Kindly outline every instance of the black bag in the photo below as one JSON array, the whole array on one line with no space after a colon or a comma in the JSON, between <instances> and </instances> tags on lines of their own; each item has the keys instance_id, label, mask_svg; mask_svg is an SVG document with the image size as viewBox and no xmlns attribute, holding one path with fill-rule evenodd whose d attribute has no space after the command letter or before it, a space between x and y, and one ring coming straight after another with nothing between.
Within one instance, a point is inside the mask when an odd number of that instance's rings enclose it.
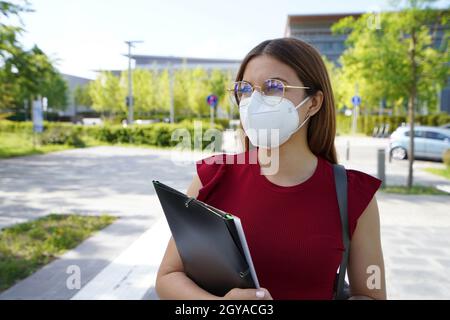
<instances>
[{"instance_id":1,"label":"black bag","mask_svg":"<svg viewBox=\"0 0 450 320\"><path fill-rule=\"evenodd\" d=\"M340 266L339 271L336 275L334 287L334 300L346 300L351 297L350 286L345 280L349 256L350 248L349 226L348 219L348 200L347 196L348 192L347 181L347 173L344 166L336 164L333 167L336 189L337 196L339 207L342 229L343 244L345 249Z\"/></svg>"}]
</instances>

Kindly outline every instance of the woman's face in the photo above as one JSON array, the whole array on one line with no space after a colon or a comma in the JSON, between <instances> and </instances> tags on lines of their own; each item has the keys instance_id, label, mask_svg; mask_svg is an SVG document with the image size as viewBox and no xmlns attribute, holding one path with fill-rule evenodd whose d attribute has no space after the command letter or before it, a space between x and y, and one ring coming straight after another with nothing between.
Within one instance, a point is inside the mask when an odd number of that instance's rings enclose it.
<instances>
[{"instance_id":1,"label":"woman's face","mask_svg":"<svg viewBox=\"0 0 450 320\"><path fill-rule=\"evenodd\" d=\"M303 86L305 85L301 82L293 69L287 65L272 57L267 55L263 55L253 58L247 65L243 76L243 80L248 82L253 85L261 87L267 79L278 79L287 85L296 86ZM307 96L306 95L305 89L286 89L284 97L288 99L296 106L300 104ZM310 103L308 100L303 107L298 109L300 119L305 119Z\"/></svg>"}]
</instances>

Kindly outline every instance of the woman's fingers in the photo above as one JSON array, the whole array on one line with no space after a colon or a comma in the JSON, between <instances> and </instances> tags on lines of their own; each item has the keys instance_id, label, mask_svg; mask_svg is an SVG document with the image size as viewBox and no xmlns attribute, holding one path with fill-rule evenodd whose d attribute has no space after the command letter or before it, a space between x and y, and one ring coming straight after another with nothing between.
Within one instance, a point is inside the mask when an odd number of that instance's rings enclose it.
<instances>
[{"instance_id":1,"label":"woman's fingers","mask_svg":"<svg viewBox=\"0 0 450 320\"><path fill-rule=\"evenodd\" d=\"M242 289L236 288L231 290L228 294L224 296L224 299L231 300L273 300L268 290L263 288L259 289Z\"/></svg>"}]
</instances>

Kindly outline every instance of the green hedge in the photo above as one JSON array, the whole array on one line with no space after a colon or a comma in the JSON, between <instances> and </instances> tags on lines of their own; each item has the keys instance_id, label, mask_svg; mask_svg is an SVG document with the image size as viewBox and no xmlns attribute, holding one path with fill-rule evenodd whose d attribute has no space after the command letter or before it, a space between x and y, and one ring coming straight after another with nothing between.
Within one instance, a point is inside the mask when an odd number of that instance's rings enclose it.
<instances>
[{"instance_id":1,"label":"green hedge","mask_svg":"<svg viewBox=\"0 0 450 320\"><path fill-rule=\"evenodd\" d=\"M193 120L185 120L177 124L158 123L149 125L138 125L124 128L120 125L90 126L86 126L74 125L69 123L53 122L44 122L44 132L41 136L41 143L46 144L65 144L80 147L84 146L87 140L91 138L103 142L114 144L128 143L138 145L144 145L164 147L173 147L180 143L181 139L177 140L171 139L176 137L176 130L182 129L189 133L191 147L196 146L200 146L204 148L212 142L211 139L200 136L195 136L194 132L195 130ZM372 115L359 117L358 126L358 132L363 133L371 136L375 127L385 124L389 124L389 133L393 132L396 128L407 121L406 116L383 116ZM0 120L0 132L14 132L32 134L32 122L17 122L5 120ZM439 126L450 122L450 115L441 113L433 115L416 117L416 123L424 125ZM339 134L346 134L351 132L352 118L342 115L337 115L337 129ZM228 127L228 120L222 120L213 127L221 131ZM203 136L211 126L208 119L201 119ZM216 147L221 146L221 138L216 141Z\"/></svg>"},{"instance_id":2,"label":"green hedge","mask_svg":"<svg viewBox=\"0 0 450 320\"><path fill-rule=\"evenodd\" d=\"M73 125L69 123L56 123L44 122L44 132L40 137L42 144L65 144L83 148L88 137L99 141L114 144L126 144L145 145L163 147L174 147L184 140L181 138L174 140L177 137L176 130L180 130L178 136L185 136L188 132L190 139L189 143L190 147L199 146L203 149L214 141L219 149L222 144L221 137L217 141L205 137L206 131L212 128L208 121L201 121L202 127L202 134L195 135L195 128L193 121L183 121L182 123L176 124L159 123L148 125L139 125L128 127L122 127L121 125L87 126ZM4 120L0 122L0 132L14 132L32 134L32 122L15 122ZM221 131L224 129L220 124L216 124L213 128Z\"/></svg>"},{"instance_id":3,"label":"green hedge","mask_svg":"<svg viewBox=\"0 0 450 320\"><path fill-rule=\"evenodd\" d=\"M445 151L443 155L443 161L449 169L450 167L450 149L449 149Z\"/></svg>"},{"instance_id":4,"label":"green hedge","mask_svg":"<svg viewBox=\"0 0 450 320\"><path fill-rule=\"evenodd\" d=\"M358 118L358 132L371 136L375 128L384 125L389 125L389 133L391 133L404 123L407 123L407 116L393 116L363 115ZM440 114L427 115L427 116L421 115L415 116L415 123L427 126L439 126L450 123L450 115L445 113L438 113ZM341 134L347 134L351 132L352 122L352 118L341 114L337 116L337 131Z\"/></svg>"},{"instance_id":5,"label":"green hedge","mask_svg":"<svg viewBox=\"0 0 450 320\"><path fill-rule=\"evenodd\" d=\"M44 132L39 137L40 143L44 145L68 145L76 147L84 147L85 143L83 140L83 128L80 126L73 125L69 123L44 122ZM3 120L0 123L0 132L10 132L30 135L30 139L33 131L33 124L30 122L18 122Z\"/></svg>"},{"instance_id":6,"label":"green hedge","mask_svg":"<svg viewBox=\"0 0 450 320\"><path fill-rule=\"evenodd\" d=\"M198 145L204 148L212 142L204 139L201 135L195 136L195 129L194 124L190 123L173 124L157 123L157 124L137 126L127 127L125 128L121 126L112 126L90 127L86 128L86 132L89 132L88 135L93 137L98 140L112 144L125 143L140 145L148 145L162 147L172 147L182 142L182 138L175 140L178 135L174 132L179 129L178 136L182 137L188 133L191 139L190 146L194 146L194 138L201 141L201 145L198 141ZM202 128L203 134L212 127L208 124L202 123ZM217 124L214 128L220 131L224 131L222 127ZM221 145L221 141L217 141Z\"/></svg>"}]
</instances>

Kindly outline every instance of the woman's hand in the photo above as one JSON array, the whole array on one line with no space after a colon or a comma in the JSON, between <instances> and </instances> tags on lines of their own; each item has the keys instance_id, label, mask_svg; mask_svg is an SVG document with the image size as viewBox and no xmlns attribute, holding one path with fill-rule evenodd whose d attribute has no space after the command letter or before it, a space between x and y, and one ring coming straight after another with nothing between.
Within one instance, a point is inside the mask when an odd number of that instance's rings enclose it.
<instances>
[{"instance_id":1,"label":"woman's hand","mask_svg":"<svg viewBox=\"0 0 450 320\"><path fill-rule=\"evenodd\" d=\"M273 300L273 299L268 290L263 288L259 289L243 289L235 288L228 292L222 299L225 300Z\"/></svg>"}]
</instances>

